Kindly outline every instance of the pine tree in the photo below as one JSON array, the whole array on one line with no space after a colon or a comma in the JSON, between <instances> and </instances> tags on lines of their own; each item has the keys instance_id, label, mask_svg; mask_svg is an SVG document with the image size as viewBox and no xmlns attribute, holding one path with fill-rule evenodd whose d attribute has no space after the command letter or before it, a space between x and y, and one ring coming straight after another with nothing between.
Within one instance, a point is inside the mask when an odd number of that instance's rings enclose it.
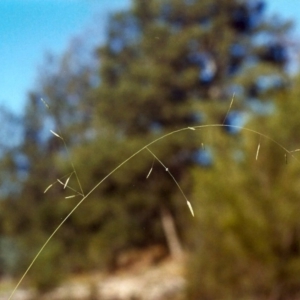
<instances>
[{"instance_id":1,"label":"pine tree","mask_svg":"<svg viewBox=\"0 0 300 300\"><path fill-rule=\"evenodd\" d=\"M29 264L41 246L74 205L74 201L61 201L66 195L66 190L58 183L57 178L65 182L70 173L75 171L71 168L69 150L88 138L90 108L87 101L83 102L83 98L92 85L91 72L91 65L85 61L85 66L80 64L79 57L83 60L82 54L83 50L78 43L73 43L63 57L56 61L54 57L48 56L39 80L39 84L33 91L28 94L28 101L23 115L19 117L19 133L15 124L4 124L15 129L14 136L18 133L18 145L9 145L14 142L14 138L7 138L5 153L1 153L2 177L7 179L2 180L3 189L6 193L2 195L3 201L2 206L6 212L3 216L1 225L2 237L10 242L12 249L21 249L10 255L15 255L14 263L10 266L10 275L22 273ZM63 274L72 267L64 255L68 252L68 238L75 237L62 231L62 237L58 238L46 252L39 269L30 276L31 282L40 290L46 290L59 283ZM74 173L69 184L79 190ZM56 135L60 133L69 147L68 151L62 139ZM46 187L55 186L45 193ZM67 232L71 227L66 226ZM57 276L58 271L61 276ZM63 132L59 131L63 128Z\"/></svg>"},{"instance_id":2,"label":"pine tree","mask_svg":"<svg viewBox=\"0 0 300 300\"><path fill-rule=\"evenodd\" d=\"M109 24L106 43L98 51L101 64L100 71L101 85L90 94L97 107L96 118L94 123L97 133L99 152L106 148L107 139L117 141L116 147L122 148L114 150L107 146L109 153L102 152L104 159L93 159L95 174L104 176L97 165L113 165L104 162L114 160L111 156L125 158L143 145L161 135L180 128L208 123L225 123L225 125L243 126L245 113L264 113L268 108L268 100L279 89L284 87L286 79L284 68L288 60L286 45L282 41L289 24L284 22L275 24L264 19L265 2L261 1L201 1L163 0L141 1L133 1L131 10L111 16ZM145 183L145 178L151 166L153 157L145 150L143 155L131 162L127 168L123 169L122 174L109 179L101 196L109 202L114 216L111 222L115 224L121 222L126 231L135 232L129 242L139 245L144 245L150 242L162 242L165 238L161 229L162 212L165 211L178 229L178 235L183 239L189 223L188 209L182 196L169 176L154 158L155 164L150 178ZM210 140L206 131L195 136L190 131L167 138L149 149L154 152L180 183L187 193L194 188L189 183L189 169L195 162L207 168L213 164L213 158L209 150L209 146L203 147ZM225 114L234 93L235 107L224 120ZM226 127L228 133L237 134L238 129ZM123 240L116 249L128 246ZM119 230L113 234L123 236L125 231Z\"/></svg>"}]
</instances>

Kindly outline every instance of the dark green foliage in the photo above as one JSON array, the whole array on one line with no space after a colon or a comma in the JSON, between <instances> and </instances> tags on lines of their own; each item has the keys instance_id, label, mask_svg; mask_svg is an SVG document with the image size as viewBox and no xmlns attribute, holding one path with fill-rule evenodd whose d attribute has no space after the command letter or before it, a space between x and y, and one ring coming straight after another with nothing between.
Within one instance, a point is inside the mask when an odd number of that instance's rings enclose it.
<instances>
[{"instance_id":1,"label":"dark green foliage","mask_svg":"<svg viewBox=\"0 0 300 300\"><path fill-rule=\"evenodd\" d=\"M217 157L215 167L209 171L203 172L194 169L194 179L197 183L194 196L197 224L192 239L195 249L194 253L191 258L188 279L189 285L187 299L298 299L300 291L299 287L300 269L300 242L298 213L300 208L299 193L297 185L297 180L300 169L299 161L289 155L286 161L284 151L269 140L243 131L235 147L243 150L242 159L237 160L223 155L219 152L215 153ZM294 139L293 127L299 127L299 113L293 113L287 121L288 111L297 111L299 90L295 83L294 89L278 97L276 113L265 123L264 131L287 146L289 150L297 149L297 143ZM217 145L221 143L222 147L229 148L230 144L216 136L215 141ZM260 150L256 161L255 158L258 145L260 143Z\"/></svg>"},{"instance_id":2,"label":"dark green foliage","mask_svg":"<svg viewBox=\"0 0 300 300\"><path fill-rule=\"evenodd\" d=\"M39 264L35 265L30 276L29 275L31 285L40 293L44 293L56 287L61 281L65 276L67 272L67 268L63 268L64 264L61 258L63 254L63 248L58 241L53 241L45 250L39 259ZM43 240L41 238L41 243Z\"/></svg>"}]
</instances>

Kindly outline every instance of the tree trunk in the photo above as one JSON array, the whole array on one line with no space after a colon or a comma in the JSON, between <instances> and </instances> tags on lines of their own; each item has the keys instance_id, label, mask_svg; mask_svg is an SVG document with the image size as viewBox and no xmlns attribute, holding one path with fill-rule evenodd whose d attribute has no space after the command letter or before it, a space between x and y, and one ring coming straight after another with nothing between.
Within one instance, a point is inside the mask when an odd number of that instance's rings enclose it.
<instances>
[{"instance_id":1,"label":"tree trunk","mask_svg":"<svg viewBox=\"0 0 300 300\"><path fill-rule=\"evenodd\" d=\"M183 253L182 246L177 233L174 221L174 219L170 212L166 207L162 206L161 207L160 211L161 213L161 219L163 228L166 238L168 246L170 252L172 257L175 259L180 259L183 257Z\"/></svg>"}]
</instances>

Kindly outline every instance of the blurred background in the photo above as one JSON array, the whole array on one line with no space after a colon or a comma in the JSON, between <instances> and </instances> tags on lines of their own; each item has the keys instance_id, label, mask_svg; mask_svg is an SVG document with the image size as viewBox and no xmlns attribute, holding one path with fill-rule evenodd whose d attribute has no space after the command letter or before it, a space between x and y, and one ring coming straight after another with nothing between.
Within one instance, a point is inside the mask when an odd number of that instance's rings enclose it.
<instances>
[{"instance_id":1,"label":"blurred background","mask_svg":"<svg viewBox=\"0 0 300 300\"><path fill-rule=\"evenodd\" d=\"M299 22L300 7L296 1L230 0L136 0L128 1L62 0L0 0L1 65L0 76L0 252L0 298L6 299L42 245L77 203L110 172L139 149L166 134L185 128L154 143L134 157L104 181L66 221L38 258L17 292L18 299L225 299L300 299L300 192L298 186L300 171L298 131L300 127ZM191 215L185 199L172 176L176 179L193 207L195 216Z\"/></svg>"}]
</instances>

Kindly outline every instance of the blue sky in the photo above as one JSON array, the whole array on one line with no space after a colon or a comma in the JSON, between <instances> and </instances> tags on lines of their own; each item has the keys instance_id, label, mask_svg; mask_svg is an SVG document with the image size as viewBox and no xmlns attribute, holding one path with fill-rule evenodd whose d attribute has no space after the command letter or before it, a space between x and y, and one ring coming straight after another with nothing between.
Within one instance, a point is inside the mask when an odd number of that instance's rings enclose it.
<instances>
[{"instance_id":1,"label":"blue sky","mask_svg":"<svg viewBox=\"0 0 300 300\"><path fill-rule=\"evenodd\" d=\"M67 47L73 37L83 34L89 30L95 28L96 21L98 31L97 38L101 38L104 32L106 19L109 13L115 10L128 7L130 0L10 0L0 0L0 104L18 113L22 113L26 99L27 92L35 86L35 80L37 76L37 68L43 61L44 56L46 52L61 54ZM296 20L300 17L300 9L299 0L267 0L267 12L271 14L276 13L281 17L295 19L296 27L296 33L300 38L300 21Z\"/></svg>"}]
</instances>

